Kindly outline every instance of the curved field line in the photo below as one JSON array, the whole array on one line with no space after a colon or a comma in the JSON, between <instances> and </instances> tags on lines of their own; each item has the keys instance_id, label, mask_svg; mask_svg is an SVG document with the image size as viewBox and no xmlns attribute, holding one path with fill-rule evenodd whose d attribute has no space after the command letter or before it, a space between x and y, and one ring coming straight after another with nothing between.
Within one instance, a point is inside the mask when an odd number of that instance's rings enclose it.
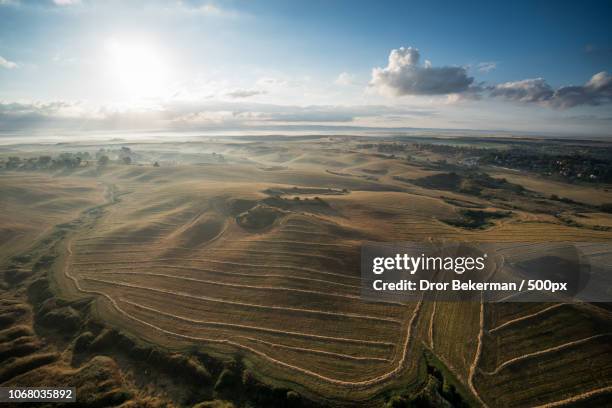
<instances>
[{"instance_id":1,"label":"curved field line","mask_svg":"<svg viewBox=\"0 0 612 408\"><path fill-rule=\"evenodd\" d=\"M131 275L140 275L162 277L214 285L229 287L262 290L269 290L286 291L304 293L326 296L346 298L351 299L361 299L358 295L343 294L335 292L325 292L313 290L293 288L284 287L264 286L231 283L180 276L168 274L148 272L130 272L126 273L109 271L110 272L98 272L101 274L116 274L124 276ZM93 277L88 275L81 275L85 277Z\"/></svg>"},{"instance_id":2,"label":"curved field line","mask_svg":"<svg viewBox=\"0 0 612 408\"><path fill-rule=\"evenodd\" d=\"M357 247L353 245L330 243L306 242L301 241L279 240L242 240L238 240L238 242L257 243L276 243L295 244L299 244L311 246L327 246L340 247L354 249Z\"/></svg>"},{"instance_id":3,"label":"curved field line","mask_svg":"<svg viewBox=\"0 0 612 408\"><path fill-rule=\"evenodd\" d=\"M132 306L168 317L173 319L195 324L207 326L227 327L241 329L249 330L282 335L315 339L328 341L332 341L348 343L365 344L380 346L391 347L396 345L393 343L380 341L366 340L351 338L336 337L298 332L295 332L269 328L232 323L219 322L200 320L176 315L134 302L128 300L124 298L119 298L119 300Z\"/></svg>"},{"instance_id":4,"label":"curved field line","mask_svg":"<svg viewBox=\"0 0 612 408\"><path fill-rule=\"evenodd\" d=\"M317 228L311 225L311 229L305 229L300 226L296 226L292 224L285 223L281 226L283 227L277 231L280 232L288 232L307 233L311 233L325 235L332 235L327 231L325 231L320 228Z\"/></svg>"},{"instance_id":5,"label":"curved field line","mask_svg":"<svg viewBox=\"0 0 612 408\"><path fill-rule=\"evenodd\" d=\"M459 381L463 383L463 377L455 367L449 362L440 354L435 353L435 351L431 350L431 351L446 367ZM426 348L426 345L423 341L423 343Z\"/></svg>"},{"instance_id":6,"label":"curved field line","mask_svg":"<svg viewBox=\"0 0 612 408\"><path fill-rule=\"evenodd\" d=\"M474 359L469 369L468 376L468 385L473 394L484 407L487 408L488 406L482 399L479 394L474 384L474 376L481 356L483 343L484 329L484 305L483 292L481 292L480 308L480 312L479 331L477 338L477 346L475 354Z\"/></svg>"},{"instance_id":7,"label":"curved field line","mask_svg":"<svg viewBox=\"0 0 612 408\"><path fill-rule=\"evenodd\" d=\"M528 289L521 292L518 292L510 294L500 299L496 299L493 303L503 303L508 301L513 298L522 296L523 295L534 291Z\"/></svg>"},{"instance_id":8,"label":"curved field line","mask_svg":"<svg viewBox=\"0 0 612 408\"><path fill-rule=\"evenodd\" d=\"M178 292L159 288L155 288L122 282L117 282L88 277L84 277L83 280L96 282L106 284L113 286L118 286L144 290L181 297L211 302L231 305L256 309L265 309L310 314L315 314L339 317L360 319L378 321L393 322L391 323L401 324L401 320L389 318L350 313L332 312L310 309L305 309L279 306L263 305L227 300L205 296L198 296L183 292Z\"/></svg>"},{"instance_id":9,"label":"curved field line","mask_svg":"<svg viewBox=\"0 0 612 408\"><path fill-rule=\"evenodd\" d=\"M150 255L151 251L152 250L112 250L112 253L115 254L121 253L122 254L138 254L142 253ZM96 251L82 250L84 251L79 251L79 255L108 255L109 251Z\"/></svg>"},{"instance_id":10,"label":"curved field line","mask_svg":"<svg viewBox=\"0 0 612 408\"><path fill-rule=\"evenodd\" d=\"M277 232L279 235L286 234L290 235L291 237L291 234L296 235L302 234L307 235L315 235L321 237L327 237L330 239L334 239L336 236L332 234L328 233L324 233L313 231L302 231L291 229L282 229Z\"/></svg>"},{"instance_id":11,"label":"curved field line","mask_svg":"<svg viewBox=\"0 0 612 408\"><path fill-rule=\"evenodd\" d=\"M161 265L158 267L163 268L198 271L215 274L246 277L257 277L266 278L270 277L277 278L288 278L292 280L300 280L324 283L334 285L359 289L362 286L341 283L319 279L276 274L257 274L234 272L214 270L212 269L190 267L170 265ZM88 269L80 269L81 271L88 272L93 272L111 270L134 270L134 267L131 266L127 267L102 268Z\"/></svg>"},{"instance_id":12,"label":"curved field line","mask_svg":"<svg viewBox=\"0 0 612 408\"><path fill-rule=\"evenodd\" d=\"M323 296L337 297L351 299L361 300L361 296L357 295L346 294L335 292L327 292L307 289L291 288L288 287L262 286L221 282L219 281L207 280L175 275L161 273L147 272L128 272L102 271L98 274L116 274L124 276L131 275L139 275L163 277L200 283L220 286L260 290L283 291L313 294ZM379 303L402 305L400 302L380 301ZM83 275L82 276L91 278L93 276Z\"/></svg>"},{"instance_id":13,"label":"curved field line","mask_svg":"<svg viewBox=\"0 0 612 408\"><path fill-rule=\"evenodd\" d=\"M289 255L294 259L298 257L324 259L340 263L344 263L341 258L316 254L295 252L277 251L271 251L251 249L229 248L206 248L206 253L208 254L212 252L232 252L247 253L266 254L285 255ZM113 250L112 253L141 253L150 254L152 250L146 249L148 250ZM80 251L80 254L93 254L104 255L108 254L108 251ZM174 247L171 249L180 249L182 248ZM193 249L189 250L193 252Z\"/></svg>"},{"instance_id":14,"label":"curved field line","mask_svg":"<svg viewBox=\"0 0 612 408\"><path fill-rule=\"evenodd\" d=\"M152 247L161 246L161 244L159 241L145 242L134 242L130 241L122 242L115 242L102 241L98 242L86 243L87 242L76 243L75 246L80 247L89 247L96 246L94 247L107 246L112 246L117 245L124 246L128 244L135 246L145 247L148 248Z\"/></svg>"},{"instance_id":15,"label":"curved field line","mask_svg":"<svg viewBox=\"0 0 612 408\"><path fill-rule=\"evenodd\" d=\"M327 259L339 262L343 262L343 259L336 257L317 254L297 252L277 251L271 251L252 249L228 248L207 248L206 252L226 251L230 251L244 253L252 252L255 253L265 253L286 255L290 255L293 257L297 256L301 256L311 258L318 258Z\"/></svg>"},{"instance_id":16,"label":"curved field line","mask_svg":"<svg viewBox=\"0 0 612 408\"><path fill-rule=\"evenodd\" d=\"M493 375L498 374L501 370L509 365L528 359L539 356L549 353L559 351L576 346L580 345L595 339L612 335L612 333L604 333L577 340L562 344L558 346L551 347L546 349L534 352L525 354L508 360L501 364L494 370L490 372L482 372L488 375Z\"/></svg>"},{"instance_id":17,"label":"curved field line","mask_svg":"<svg viewBox=\"0 0 612 408\"><path fill-rule=\"evenodd\" d=\"M609 392L612 392L612 386L608 386L600 388L572 396L562 400L544 404L533 407L535 408L554 408L586 400L592 397Z\"/></svg>"},{"instance_id":18,"label":"curved field line","mask_svg":"<svg viewBox=\"0 0 612 408\"><path fill-rule=\"evenodd\" d=\"M559 307L568 304L566 303L558 303L548 307L531 314L519 317L508 321L494 328L489 330L489 333L492 333L505 327L521 321L530 319L531 318L536 317L549 311L555 309Z\"/></svg>"},{"instance_id":19,"label":"curved field line","mask_svg":"<svg viewBox=\"0 0 612 408\"><path fill-rule=\"evenodd\" d=\"M213 263L231 265L238 266L253 267L257 267L269 269L271 268L282 269L297 270L334 276L349 279L357 280L361 280L361 277L354 276L338 273L323 271L316 269L292 266L293 265L278 265L280 264L273 265L246 263L227 261L223 261L211 259L201 258L184 258L180 259L166 258L161 258L158 260L171 261L179 261L183 260L201 262L209 262Z\"/></svg>"},{"instance_id":20,"label":"curved field line","mask_svg":"<svg viewBox=\"0 0 612 408\"><path fill-rule=\"evenodd\" d=\"M270 342L250 337L240 336L239 337L250 341L259 343L267 345L271 347L287 349L295 351L311 353L315 354L319 354L337 358L344 359L362 361L391 362L390 359L375 357L366 357L356 356L333 352L316 349L306 348L291 346Z\"/></svg>"},{"instance_id":21,"label":"curved field line","mask_svg":"<svg viewBox=\"0 0 612 408\"><path fill-rule=\"evenodd\" d=\"M77 279L68 273L68 268L64 268L64 274L68 279L72 280L78 290L84 293L89 293L101 295L108 300L118 312L128 318L167 335L188 340L214 343L228 345L251 352L270 362L287 369L296 371L301 373L335 385L353 388L365 387L375 385L385 381L397 375L404 367L413 327L420 310L422 302L422 298L417 304L410 319L402 348L402 355L396 367L384 374L367 380L357 381L345 381L322 375L310 370L281 361L272 357L265 353L240 343L231 340L215 339L193 336L189 336L169 331L131 315L121 309L113 298L104 292L92 290L86 290L81 287ZM72 252L70 247L71 241L67 245L67 250L70 256L72 256Z\"/></svg>"},{"instance_id":22,"label":"curved field line","mask_svg":"<svg viewBox=\"0 0 612 408\"><path fill-rule=\"evenodd\" d=\"M140 261L108 261L103 263L108 265L123 264L135 264L152 263L166 261L194 261L207 262L237 266L256 267L270 269L284 269L302 271L322 274L356 280L360 280L362 278L348 275L322 271L314 269L297 267L286 265L274 265L256 264L242 263L227 261L221 261L208 259L194 258L159 258L154 260ZM86 266L97 265L101 262L76 262L72 265L81 266Z\"/></svg>"},{"instance_id":23,"label":"curved field line","mask_svg":"<svg viewBox=\"0 0 612 408\"><path fill-rule=\"evenodd\" d=\"M428 331L430 346L431 349L434 350L434 335L433 337L434 331L434 320L436 313L436 307L437 303L435 300L433 303L433 308L432 313L430 319L429 331Z\"/></svg>"}]
</instances>

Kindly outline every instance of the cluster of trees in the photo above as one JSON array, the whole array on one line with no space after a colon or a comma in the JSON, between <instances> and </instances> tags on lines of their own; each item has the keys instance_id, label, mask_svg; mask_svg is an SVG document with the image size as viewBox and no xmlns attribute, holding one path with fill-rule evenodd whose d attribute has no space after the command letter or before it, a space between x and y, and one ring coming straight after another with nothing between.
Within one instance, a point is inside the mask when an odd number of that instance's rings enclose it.
<instances>
[{"instance_id":1,"label":"cluster of trees","mask_svg":"<svg viewBox=\"0 0 612 408\"><path fill-rule=\"evenodd\" d=\"M67 169L77 168L85 164L85 166L91 157L88 152L78 152L76 153L62 153L56 157L45 155L37 157L26 158L22 158L14 156L8 158L4 165L5 169L39 170L52 169L50 170L69 168Z\"/></svg>"},{"instance_id":2,"label":"cluster of trees","mask_svg":"<svg viewBox=\"0 0 612 408\"><path fill-rule=\"evenodd\" d=\"M123 146L119 149L108 149L100 148L96 154L96 159L98 160L98 164L104 166L110 162L110 157L116 157L117 161L124 164L131 164L134 160L135 153L128 147Z\"/></svg>"},{"instance_id":3,"label":"cluster of trees","mask_svg":"<svg viewBox=\"0 0 612 408\"><path fill-rule=\"evenodd\" d=\"M393 153L404 152L408 150L408 144L395 143L381 143L375 144L371 143L367 144L360 144L355 147L363 149L369 149L376 148L377 152L382 153Z\"/></svg>"},{"instance_id":4,"label":"cluster of trees","mask_svg":"<svg viewBox=\"0 0 612 408\"><path fill-rule=\"evenodd\" d=\"M88 152L64 152L55 157L48 155L44 155L36 157L23 158L16 156L9 157L4 161L0 160L0 168L12 170L47 170L72 169L89 166L94 163L99 166L107 166L111 161L111 157L116 158L116 162L129 165L133 163L135 154L129 147L122 147L119 149L110 150L102 148L93 155ZM155 166L159 167L156 161Z\"/></svg>"}]
</instances>

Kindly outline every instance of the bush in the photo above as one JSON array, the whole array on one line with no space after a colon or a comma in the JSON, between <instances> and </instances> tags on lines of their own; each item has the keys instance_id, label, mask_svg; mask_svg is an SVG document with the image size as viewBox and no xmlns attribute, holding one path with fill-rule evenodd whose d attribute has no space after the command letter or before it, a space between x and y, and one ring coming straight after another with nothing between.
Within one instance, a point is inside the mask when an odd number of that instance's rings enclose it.
<instances>
[{"instance_id":1,"label":"bush","mask_svg":"<svg viewBox=\"0 0 612 408\"><path fill-rule=\"evenodd\" d=\"M40 322L47 326L57 329L63 332L75 332L79 328L81 321L81 317L79 313L70 306L67 306L52 310L40 317Z\"/></svg>"},{"instance_id":2,"label":"bush","mask_svg":"<svg viewBox=\"0 0 612 408\"><path fill-rule=\"evenodd\" d=\"M29 302L36 305L40 304L45 300L52 297L53 295L49 287L49 282L45 278L41 278L36 280L30 284L27 290Z\"/></svg>"},{"instance_id":3,"label":"bush","mask_svg":"<svg viewBox=\"0 0 612 408\"><path fill-rule=\"evenodd\" d=\"M300 394L295 391L291 390L286 393L286 399L287 401L292 407L297 405L301 401L301 397Z\"/></svg>"},{"instance_id":4,"label":"bush","mask_svg":"<svg viewBox=\"0 0 612 408\"><path fill-rule=\"evenodd\" d=\"M107 165L110 161L108 157L109 156L103 155L98 158L98 165L103 166Z\"/></svg>"},{"instance_id":5,"label":"bush","mask_svg":"<svg viewBox=\"0 0 612 408\"><path fill-rule=\"evenodd\" d=\"M87 331L78 336L76 340L75 339L74 350L76 352L82 352L86 350L94 339L94 335L91 332Z\"/></svg>"}]
</instances>

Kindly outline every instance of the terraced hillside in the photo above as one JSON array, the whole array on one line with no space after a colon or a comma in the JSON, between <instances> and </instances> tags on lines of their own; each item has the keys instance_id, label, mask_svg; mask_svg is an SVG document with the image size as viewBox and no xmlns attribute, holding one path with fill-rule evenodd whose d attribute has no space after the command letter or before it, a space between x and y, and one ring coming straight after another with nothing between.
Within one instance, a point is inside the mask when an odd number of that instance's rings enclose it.
<instances>
[{"instance_id":1,"label":"terraced hillside","mask_svg":"<svg viewBox=\"0 0 612 408\"><path fill-rule=\"evenodd\" d=\"M240 183L220 189L214 185L190 184L144 191L132 185L133 192L122 196L92 228L95 233L76 234L67 244L66 274L84 293L100 293L108 297L117 312L136 323L157 340L162 337L227 345L249 352L280 368L338 386L366 386L371 383L380 383L392 376L403 363L415 305L365 303L359 299L359 239L362 234L334 222L335 212L322 201L279 197L272 200L260 192L270 185L247 185ZM273 215L267 224L254 229L239 223L241 214L255 212L254 217L266 217L257 211L267 207ZM172 197L182 197L182 202L177 202Z\"/></svg>"}]
</instances>

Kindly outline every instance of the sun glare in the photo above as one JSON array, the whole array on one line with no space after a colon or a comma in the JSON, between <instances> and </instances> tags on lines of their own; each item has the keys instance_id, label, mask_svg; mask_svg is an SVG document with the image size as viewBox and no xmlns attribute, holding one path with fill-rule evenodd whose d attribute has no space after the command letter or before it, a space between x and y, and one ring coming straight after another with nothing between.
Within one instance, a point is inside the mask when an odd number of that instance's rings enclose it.
<instances>
[{"instance_id":1,"label":"sun glare","mask_svg":"<svg viewBox=\"0 0 612 408\"><path fill-rule=\"evenodd\" d=\"M115 84L119 86L125 96L134 99L160 96L164 90L168 79L168 66L160 50L152 44L145 41L139 41L113 38L107 41L106 46L108 61L108 68Z\"/></svg>"}]
</instances>

